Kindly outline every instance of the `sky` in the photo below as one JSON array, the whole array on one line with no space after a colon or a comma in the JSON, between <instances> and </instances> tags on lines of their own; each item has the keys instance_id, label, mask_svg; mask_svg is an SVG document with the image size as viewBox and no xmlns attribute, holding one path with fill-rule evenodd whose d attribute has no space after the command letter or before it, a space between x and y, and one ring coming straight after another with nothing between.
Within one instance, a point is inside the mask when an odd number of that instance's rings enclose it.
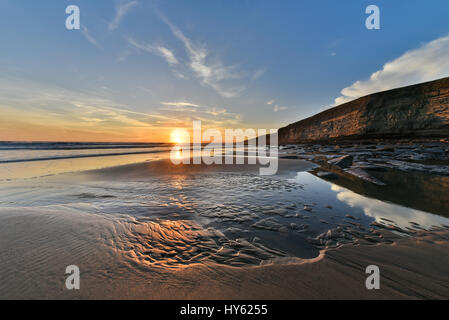
<instances>
[{"instance_id":1,"label":"sky","mask_svg":"<svg viewBox=\"0 0 449 320\"><path fill-rule=\"evenodd\" d=\"M331 107L371 93L449 76L449 2L445 0L422 1L378 0L316 1L282 0L198 0L194 1L128 0L115 1L97 0L42 1L0 0L0 141L130 141L165 142L174 128L191 128L193 120L201 120L204 128L278 128L310 116ZM77 5L80 10L81 29L67 31L65 10L68 5ZM368 30L365 25L367 6L375 4L380 8L380 30Z\"/></svg>"}]
</instances>

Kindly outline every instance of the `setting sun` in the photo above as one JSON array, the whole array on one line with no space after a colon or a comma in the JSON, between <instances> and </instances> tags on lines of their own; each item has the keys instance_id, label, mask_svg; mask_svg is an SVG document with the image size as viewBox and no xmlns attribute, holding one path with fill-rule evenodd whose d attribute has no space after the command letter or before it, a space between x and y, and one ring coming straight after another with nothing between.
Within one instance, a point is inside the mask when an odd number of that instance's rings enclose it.
<instances>
[{"instance_id":1,"label":"setting sun","mask_svg":"<svg viewBox=\"0 0 449 320\"><path fill-rule=\"evenodd\" d=\"M180 128L173 130L170 137L170 142L177 144L182 144L191 142L190 141L190 136L189 132L185 129L178 129Z\"/></svg>"}]
</instances>

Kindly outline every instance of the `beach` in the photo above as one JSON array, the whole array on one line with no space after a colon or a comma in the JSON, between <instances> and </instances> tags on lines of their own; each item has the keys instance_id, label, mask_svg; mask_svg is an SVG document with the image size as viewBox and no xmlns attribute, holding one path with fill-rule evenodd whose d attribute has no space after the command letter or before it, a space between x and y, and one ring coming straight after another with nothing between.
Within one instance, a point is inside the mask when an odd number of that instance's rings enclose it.
<instances>
[{"instance_id":1,"label":"beach","mask_svg":"<svg viewBox=\"0 0 449 320\"><path fill-rule=\"evenodd\" d=\"M0 298L5 299L429 299L449 298L447 266L448 262L448 218L443 216L368 197L314 176L317 165L309 161L297 159L280 159L278 175L265 177L258 175L258 165L174 165L162 155L142 162L3 181L1 185L0 220ZM70 291L65 288L65 268L69 265L79 266L81 274L81 290ZM367 290L365 268L376 264L380 270L380 290Z\"/></svg>"},{"instance_id":2,"label":"beach","mask_svg":"<svg viewBox=\"0 0 449 320\"><path fill-rule=\"evenodd\" d=\"M298 317L305 313L298 300L449 300L449 56L448 1L381 1L369 4L362 1L147 1L135 0L54 2L0 1L0 36L4 43L0 55L0 300L71 300L144 300L137 308L116 304L97 310L143 310L150 318L161 311L168 318L273 317L288 310ZM336 307L326 310L335 315Z\"/></svg>"}]
</instances>

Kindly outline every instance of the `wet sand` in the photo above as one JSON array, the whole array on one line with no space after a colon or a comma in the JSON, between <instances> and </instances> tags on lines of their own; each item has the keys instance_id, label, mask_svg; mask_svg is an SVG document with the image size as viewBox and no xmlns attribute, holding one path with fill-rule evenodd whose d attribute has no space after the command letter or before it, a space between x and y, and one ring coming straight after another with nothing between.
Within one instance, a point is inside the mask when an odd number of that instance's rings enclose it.
<instances>
[{"instance_id":1,"label":"wet sand","mask_svg":"<svg viewBox=\"0 0 449 320\"><path fill-rule=\"evenodd\" d=\"M449 274L446 269L449 262L449 233L444 234L440 233L430 234L418 240L397 239L393 245L362 246L349 246L322 252L318 258L282 265L274 265L257 267L240 270L228 268L218 268L213 271L195 268L188 268L176 274L176 278L201 279L198 284L188 286L184 292L171 291L171 298L207 299L367 299L449 299ZM365 267L372 264L379 266L381 277L381 290L367 290L365 286ZM217 285L216 277L226 277L226 286ZM164 298L170 298L169 294Z\"/></svg>"},{"instance_id":2,"label":"wet sand","mask_svg":"<svg viewBox=\"0 0 449 320\"><path fill-rule=\"evenodd\" d=\"M116 240L114 233L126 233L130 226L128 221L119 224L95 216L51 209L43 212L31 210L26 214L12 211L1 212L2 226L6 218L10 223L10 228L1 228L1 272L0 299L7 299L447 299L449 295L449 274L446 269L449 262L449 232L424 233L417 239L401 238L390 233L384 233L395 242L390 245L347 245L337 249L323 250L317 258L303 260L294 258L277 263L252 267L233 267L209 263L173 268L160 268L141 265L137 259L129 259L118 246L111 249L107 242ZM69 291L64 288L64 268L70 262L76 263L81 268L81 291ZM380 290L367 290L365 286L365 267L372 264L379 266L381 275ZM82 237L74 230L83 230ZM26 229L26 238L22 229ZM49 244L48 238L54 239ZM15 228L11 228L11 220Z\"/></svg>"},{"instance_id":3,"label":"wet sand","mask_svg":"<svg viewBox=\"0 0 449 320\"><path fill-rule=\"evenodd\" d=\"M260 265L237 265L243 262L251 262L253 257L245 257L245 249L257 256L259 247L246 247L240 242L241 250L224 254L222 249L207 245L211 242L211 230L202 228L197 222L180 218L158 222L137 218L129 214L104 215L101 200L93 205L80 201L93 195L83 194L79 202L42 204L37 199L16 208L3 205L0 209L0 299L429 299L449 299L449 274L446 269L449 264L449 231L419 231L412 237L400 236L387 230L380 231L387 242L374 244L359 238L357 243L344 244L334 249L323 249L310 258L299 258L290 256L268 259ZM93 180L142 181L155 175L175 175L177 181L185 175L226 170L233 172L257 172L257 166L184 166L175 167L166 161L155 161L57 177L75 184ZM68 291L65 287L65 267L71 264L79 265L81 272L81 291ZM281 160L279 175L294 176L297 172L311 169L314 165L305 161ZM365 268L373 264L380 267L381 290L367 290ZM220 256L227 258L226 263L215 263ZM202 245L206 251L198 254L194 251ZM206 253L216 259L200 259ZM182 255L187 257L179 263L176 259ZM173 243L178 243L178 251L173 251ZM283 232L275 233L276 237L283 237ZM22 197L32 200L31 193Z\"/></svg>"}]
</instances>

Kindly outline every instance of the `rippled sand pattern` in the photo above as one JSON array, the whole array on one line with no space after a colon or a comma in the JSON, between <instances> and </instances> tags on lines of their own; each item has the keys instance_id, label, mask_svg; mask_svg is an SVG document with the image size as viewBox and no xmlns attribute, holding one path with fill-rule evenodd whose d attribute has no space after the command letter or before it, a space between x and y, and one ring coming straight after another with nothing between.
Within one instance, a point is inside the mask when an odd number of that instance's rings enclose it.
<instances>
[{"instance_id":1,"label":"rippled sand pattern","mask_svg":"<svg viewBox=\"0 0 449 320\"><path fill-rule=\"evenodd\" d=\"M123 253L126 257L143 265L170 267L199 263L210 262L235 266L259 264L263 261L285 256L285 252L271 247L251 230L262 228L256 223L277 212L273 206L266 206L259 199L258 193L263 192L267 197L273 192L289 192L299 189L300 185L283 180L268 179L249 174L222 174L218 173L200 177L194 176L179 178L167 177L138 182L91 182L69 185L59 182L47 181L34 186L23 183L2 191L4 196L1 205L24 208L42 208L58 206L62 211L71 209L104 216L112 223L112 234L108 237L100 237L103 243L116 252ZM292 214L296 205L291 204ZM270 225L262 229L270 230ZM123 217L127 218L125 223Z\"/></svg>"},{"instance_id":2,"label":"rippled sand pattern","mask_svg":"<svg viewBox=\"0 0 449 320\"><path fill-rule=\"evenodd\" d=\"M0 190L0 206L5 209L13 208L26 212L28 208L45 212L53 208L61 212L81 212L83 217L91 215L96 218L94 225L89 226L89 237L85 231L74 226L72 232L77 242L87 237L86 242L106 248L111 255L119 255L131 267L137 270L149 268L178 268L196 264L218 264L230 266L254 266L274 261L279 262L299 258L316 258L320 249L336 247L346 244L374 244L391 241L383 237L379 230L388 229L406 235L412 235L413 230L396 224L399 219L380 217L356 207L353 202L341 201L326 181L317 186L318 193L308 180L294 179L295 175L262 177L256 173L244 172L212 172L196 174L143 175L139 177L114 179L104 175L103 179L79 177L38 179L12 183ZM414 221L410 226L418 230L424 228ZM55 241L49 238L46 245L51 247ZM81 218L77 215L73 215L74 222ZM303 173L308 177L319 180L308 174Z\"/></svg>"}]
</instances>

